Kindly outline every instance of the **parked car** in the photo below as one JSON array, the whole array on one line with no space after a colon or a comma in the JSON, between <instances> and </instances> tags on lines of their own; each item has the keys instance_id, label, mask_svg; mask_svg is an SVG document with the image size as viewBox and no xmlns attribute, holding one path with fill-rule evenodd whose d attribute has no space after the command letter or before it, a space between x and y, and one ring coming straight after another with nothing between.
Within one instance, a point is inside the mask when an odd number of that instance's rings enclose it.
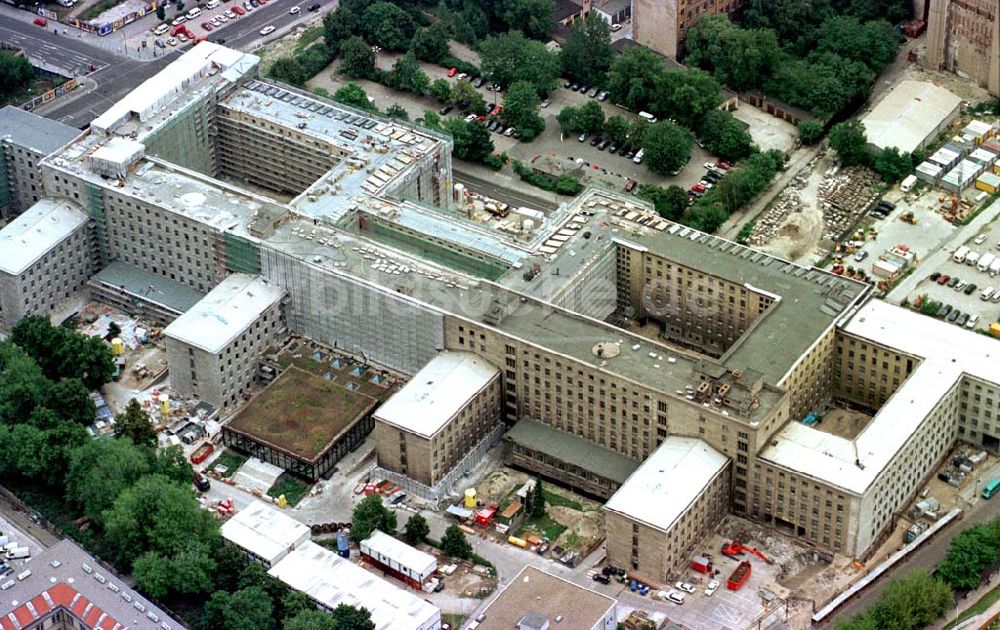
<instances>
[{"instance_id":1,"label":"parked car","mask_svg":"<svg viewBox=\"0 0 1000 630\"><path fill-rule=\"evenodd\" d=\"M447 72L447 77L452 78L450 77L455 77L459 70L455 67L451 67Z\"/></svg>"},{"instance_id":2,"label":"parked car","mask_svg":"<svg viewBox=\"0 0 1000 630\"><path fill-rule=\"evenodd\" d=\"M571 90L575 92L579 91L581 86L577 83L573 83L570 87Z\"/></svg>"},{"instance_id":3,"label":"parked car","mask_svg":"<svg viewBox=\"0 0 1000 630\"><path fill-rule=\"evenodd\" d=\"M578 141L581 143L585 142L587 138L588 137L586 133L581 133L578 137Z\"/></svg>"},{"instance_id":4,"label":"parked car","mask_svg":"<svg viewBox=\"0 0 1000 630\"><path fill-rule=\"evenodd\" d=\"M274 32L275 28L274 26L270 25L268 25L259 31L260 35L264 36L268 35L273 32Z\"/></svg>"},{"instance_id":5,"label":"parked car","mask_svg":"<svg viewBox=\"0 0 1000 630\"><path fill-rule=\"evenodd\" d=\"M610 94L606 91L602 91L597 96L598 100L603 102L607 100Z\"/></svg>"},{"instance_id":6,"label":"parked car","mask_svg":"<svg viewBox=\"0 0 1000 630\"><path fill-rule=\"evenodd\" d=\"M438 113L443 116L443 115L447 115L449 113L453 110L453 106L449 105L445 105L440 109Z\"/></svg>"},{"instance_id":7,"label":"parked car","mask_svg":"<svg viewBox=\"0 0 1000 630\"><path fill-rule=\"evenodd\" d=\"M170 46L174 47L178 45L178 39L171 37L166 40L166 44Z\"/></svg>"},{"instance_id":8,"label":"parked car","mask_svg":"<svg viewBox=\"0 0 1000 630\"><path fill-rule=\"evenodd\" d=\"M637 180L629 179L626 184L625 188L625 192L630 192L634 189L635 189L638 184Z\"/></svg>"},{"instance_id":9,"label":"parked car","mask_svg":"<svg viewBox=\"0 0 1000 630\"><path fill-rule=\"evenodd\" d=\"M47 27L48 23L46 19L41 17L38 17L33 20L34 24L39 26L42 27Z\"/></svg>"},{"instance_id":10,"label":"parked car","mask_svg":"<svg viewBox=\"0 0 1000 630\"><path fill-rule=\"evenodd\" d=\"M504 136L509 137L513 136L516 130L515 127L511 126L504 131Z\"/></svg>"},{"instance_id":11,"label":"parked car","mask_svg":"<svg viewBox=\"0 0 1000 630\"><path fill-rule=\"evenodd\" d=\"M950 304L943 304L939 309L936 315L940 317L946 317L952 312L953 308Z\"/></svg>"},{"instance_id":12,"label":"parked car","mask_svg":"<svg viewBox=\"0 0 1000 630\"><path fill-rule=\"evenodd\" d=\"M690 189L693 192L701 193L703 194L707 190L702 184L698 183L691 186Z\"/></svg>"},{"instance_id":13,"label":"parked car","mask_svg":"<svg viewBox=\"0 0 1000 630\"><path fill-rule=\"evenodd\" d=\"M168 31L171 26L165 23L156 27L153 31L154 35L162 35Z\"/></svg>"},{"instance_id":14,"label":"parked car","mask_svg":"<svg viewBox=\"0 0 1000 630\"><path fill-rule=\"evenodd\" d=\"M945 285L952 278L947 274L941 274L936 281L939 285Z\"/></svg>"},{"instance_id":15,"label":"parked car","mask_svg":"<svg viewBox=\"0 0 1000 630\"><path fill-rule=\"evenodd\" d=\"M464 80L468 78L468 74L463 72L460 72L456 77L457 80Z\"/></svg>"},{"instance_id":16,"label":"parked car","mask_svg":"<svg viewBox=\"0 0 1000 630\"><path fill-rule=\"evenodd\" d=\"M610 141L606 139L602 139L596 146L596 147L599 151L603 151L607 148L610 143Z\"/></svg>"},{"instance_id":17,"label":"parked car","mask_svg":"<svg viewBox=\"0 0 1000 630\"><path fill-rule=\"evenodd\" d=\"M711 597L716 591L720 585L719 581L714 579L709 581L706 587L705 591L705 595Z\"/></svg>"},{"instance_id":18,"label":"parked car","mask_svg":"<svg viewBox=\"0 0 1000 630\"><path fill-rule=\"evenodd\" d=\"M960 278L956 277L952 277L947 283L948 288L953 288L957 285L960 280Z\"/></svg>"},{"instance_id":19,"label":"parked car","mask_svg":"<svg viewBox=\"0 0 1000 630\"><path fill-rule=\"evenodd\" d=\"M730 168L730 164L728 162L722 161L718 161L715 165L717 169L718 168L722 170L727 170Z\"/></svg>"},{"instance_id":20,"label":"parked car","mask_svg":"<svg viewBox=\"0 0 1000 630\"><path fill-rule=\"evenodd\" d=\"M667 599L672 602L679 605L684 605L685 598L683 594L673 590L671 590L667 595Z\"/></svg>"},{"instance_id":21,"label":"parked car","mask_svg":"<svg viewBox=\"0 0 1000 630\"><path fill-rule=\"evenodd\" d=\"M209 20L209 23L213 25L215 27L220 27L223 21L219 16L215 16Z\"/></svg>"},{"instance_id":22,"label":"parked car","mask_svg":"<svg viewBox=\"0 0 1000 630\"><path fill-rule=\"evenodd\" d=\"M951 311L949 315L945 318L948 322L953 323L961 316L962 312L956 309Z\"/></svg>"},{"instance_id":23,"label":"parked car","mask_svg":"<svg viewBox=\"0 0 1000 630\"><path fill-rule=\"evenodd\" d=\"M592 577L593 581L601 583L607 585L610 583L610 578L602 573L595 573Z\"/></svg>"},{"instance_id":24,"label":"parked car","mask_svg":"<svg viewBox=\"0 0 1000 630\"><path fill-rule=\"evenodd\" d=\"M595 87L592 87L587 93L588 96L595 99L600 91L599 88Z\"/></svg>"},{"instance_id":25,"label":"parked car","mask_svg":"<svg viewBox=\"0 0 1000 630\"><path fill-rule=\"evenodd\" d=\"M974 244L976 245L980 245L986 241L987 235L985 234L979 234L974 240Z\"/></svg>"},{"instance_id":26,"label":"parked car","mask_svg":"<svg viewBox=\"0 0 1000 630\"><path fill-rule=\"evenodd\" d=\"M154 41L154 45L159 48L166 48L166 42L162 39L157 39Z\"/></svg>"},{"instance_id":27,"label":"parked car","mask_svg":"<svg viewBox=\"0 0 1000 630\"><path fill-rule=\"evenodd\" d=\"M486 79L482 77L478 77L473 83L474 87L478 88L482 87Z\"/></svg>"},{"instance_id":28,"label":"parked car","mask_svg":"<svg viewBox=\"0 0 1000 630\"><path fill-rule=\"evenodd\" d=\"M964 289L968 284L967 282L963 280L958 280L960 281L954 285L956 286L953 287L956 291L960 291Z\"/></svg>"},{"instance_id":29,"label":"parked car","mask_svg":"<svg viewBox=\"0 0 1000 630\"><path fill-rule=\"evenodd\" d=\"M864 250L858 250L853 257L856 262L862 262L868 256L868 252Z\"/></svg>"},{"instance_id":30,"label":"parked car","mask_svg":"<svg viewBox=\"0 0 1000 630\"><path fill-rule=\"evenodd\" d=\"M546 100L541 101L540 106L542 108L547 108L551 103L552 102L548 99L544 99Z\"/></svg>"},{"instance_id":31,"label":"parked car","mask_svg":"<svg viewBox=\"0 0 1000 630\"><path fill-rule=\"evenodd\" d=\"M201 27L206 31L210 31L214 29L214 26L209 22L202 22Z\"/></svg>"},{"instance_id":32,"label":"parked car","mask_svg":"<svg viewBox=\"0 0 1000 630\"><path fill-rule=\"evenodd\" d=\"M610 31L612 32L616 32L622 29L622 24L618 23L617 23L610 25Z\"/></svg>"},{"instance_id":33,"label":"parked car","mask_svg":"<svg viewBox=\"0 0 1000 630\"><path fill-rule=\"evenodd\" d=\"M619 148L620 148L618 144L617 144L613 142L608 146L608 153L613 154L617 152Z\"/></svg>"},{"instance_id":34,"label":"parked car","mask_svg":"<svg viewBox=\"0 0 1000 630\"><path fill-rule=\"evenodd\" d=\"M694 593L696 589L692 584L681 581L675 582L675 588L676 588L687 593Z\"/></svg>"},{"instance_id":35,"label":"parked car","mask_svg":"<svg viewBox=\"0 0 1000 630\"><path fill-rule=\"evenodd\" d=\"M246 12L242 7L234 5L231 9L231 10L235 15L242 16L246 14Z\"/></svg>"},{"instance_id":36,"label":"parked car","mask_svg":"<svg viewBox=\"0 0 1000 630\"><path fill-rule=\"evenodd\" d=\"M968 322L970 317L968 313L962 313L955 321L956 325L964 327Z\"/></svg>"},{"instance_id":37,"label":"parked car","mask_svg":"<svg viewBox=\"0 0 1000 630\"><path fill-rule=\"evenodd\" d=\"M564 89L568 89L571 88L572 84L573 83L569 80L565 80L567 81L564 81L563 86Z\"/></svg>"},{"instance_id":38,"label":"parked car","mask_svg":"<svg viewBox=\"0 0 1000 630\"><path fill-rule=\"evenodd\" d=\"M187 19L184 15L176 17L171 23L171 26L178 26L182 24L187 21Z\"/></svg>"},{"instance_id":39,"label":"parked car","mask_svg":"<svg viewBox=\"0 0 1000 630\"><path fill-rule=\"evenodd\" d=\"M940 272L933 272L928 278L929 281L935 282L940 278L941 274Z\"/></svg>"},{"instance_id":40,"label":"parked car","mask_svg":"<svg viewBox=\"0 0 1000 630\"><path fill-rule=\"evenodd\" d=\"M590 144L592 145L590 146L596 146L604 139L600 136L594 136L591 140Z\"/></svg>"},{"instance_id":41,"label":"parked car","mask_svg":"<svg viewBox=\"0 0 1000 630\"><path fill-rule=\"evenodd\" d=\"M464 122L469 123L478 118L475 114L469 114L465 117Z\"/></svg>"},{"instance_id":42,"label":"parked car","mask_svg":"<svg viewBox=\"0 0 1000 630\"><path fill-rule=\"evenodd\" d=\"M229 10L225 11L222 15L227 19L234 19L238 16L237 15L234 10L235 8L234 6L233 9Z\"/></svg>"}]
</instances>

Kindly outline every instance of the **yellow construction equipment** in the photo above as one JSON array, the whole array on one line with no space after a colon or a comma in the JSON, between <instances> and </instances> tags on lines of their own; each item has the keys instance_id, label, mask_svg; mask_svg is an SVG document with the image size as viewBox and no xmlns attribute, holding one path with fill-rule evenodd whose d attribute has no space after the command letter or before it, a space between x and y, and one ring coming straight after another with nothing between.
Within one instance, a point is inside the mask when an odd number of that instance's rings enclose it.
<instances>
[{"instance_id":1,"label":"yellow construction equipment","mask_svg":"<svg viewBox=\"0 0 1000 630\"><path fill-rule=\"evenodd\" d=\"M900 220L915 225L917 222L913 211L909 211L900 215Z\"/></svg>"}]
</instances>

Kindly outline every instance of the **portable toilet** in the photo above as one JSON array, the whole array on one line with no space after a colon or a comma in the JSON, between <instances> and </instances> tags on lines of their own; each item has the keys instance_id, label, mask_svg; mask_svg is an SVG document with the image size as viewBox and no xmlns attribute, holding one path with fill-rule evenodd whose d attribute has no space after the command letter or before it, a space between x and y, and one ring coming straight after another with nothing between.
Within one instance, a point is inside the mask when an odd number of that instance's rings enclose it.
<instances>
[{"instance_id":1,"label":"portable toilet","mask_svg":"<svg viewBox=\"0 0 1000 630\"><path fill-rule=\"evenodd\" d=\"M475 488L467 488L464 494L464 504L466 508L472 509L477 507L476 491Z\"/></svg>"},{"instance_id":2,"label":"portable toilet","mask_svg":"<svg viewBox=\"0 0 1000 630\"><path fill-rule=\"evenodd\" d=\"M350 529L345 528L339 529L336 535L337 553L344 558L349 558L350 555L349 544Z\"/></svg>"},{"instance_id":3,"label":"portable toilet","mask_svg":"<svg viewBox=\"0 0 1000 630\"><path fill-rule=\"evenodd\" d=\"M170 412L170 405L169 396L166 392L159 395L159 399L160 411L163 416L169 416Z\"/></svg>"},{"instance_id":4,"label":"portable toilet","mask_svg":"<svg viewBox=\"0 0 1000 630\"><path fill-rule=\"evenodd\" d=\"M124 341L120 338L117 337L112 339L111 343L113 355L118 356L124 354Z\"/></svg>"}]
</instances>

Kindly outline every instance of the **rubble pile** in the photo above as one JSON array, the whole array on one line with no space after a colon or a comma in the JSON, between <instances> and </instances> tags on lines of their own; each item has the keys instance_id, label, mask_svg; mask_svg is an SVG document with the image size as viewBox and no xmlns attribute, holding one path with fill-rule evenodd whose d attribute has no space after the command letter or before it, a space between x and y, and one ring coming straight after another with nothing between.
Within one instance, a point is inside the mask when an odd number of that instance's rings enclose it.
<instances>
[{"instance_id":1,"label":"rubble pile","mask_svg":"<svg viewBox=\"0 0 1000 630\"><path fill-rule=\"evenodd\" d=\"M823 181L819 185L818 202L824 218L825 228L823 238L835 241L839 240L852 228L859 218L878 197L878 179L875 172L865 167L855 166L842 169L838 166L833 166L824 173Z\"/></svg>"},{"instance_id":2,"label":"rubble pile","mask_svg":"<svg viewBox=\"0 0 1000 630\"><path fill-rule=\"evenodd\" d=\"M808 177L800 175L782 191L766 211L759 216L746 242L749 246L762 246L778 236L779 229L791 213L801 211L802 207L800 196L800 191Z\"/></svg>"}]
</instances>

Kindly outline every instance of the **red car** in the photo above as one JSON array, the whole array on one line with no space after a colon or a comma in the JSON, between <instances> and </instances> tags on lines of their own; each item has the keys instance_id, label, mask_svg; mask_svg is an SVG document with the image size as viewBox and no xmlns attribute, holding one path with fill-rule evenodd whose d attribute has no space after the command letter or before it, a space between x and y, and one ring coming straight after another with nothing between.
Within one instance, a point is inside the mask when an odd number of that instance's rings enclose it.
<instances>
[{"instance_id":1,"label":"red car","mask_svg":"<svg viewBox=\"0 0 1000 630\"><path fill-rule=\"evenodd\" d=\"M731 167L729 163L722 161L720 161L715 164L716 168L723 170L727 170Z\"/></svg>"},{"instance_id":2,"label":"red car","mask_svg":"<svg viewBox=\"0 0 1000 630\"><path fill-rule=\"evenodd\" d=\"M476 120L479 122L484 122L486 118L485 116L481 115L480 115L476 117Z\"/></svg>"},{"instance_id":3,"label":"red car","mask_svg":"<svg viewBox=\"0 0 1000 630\"><path fill-rule=\"evenodd\" d=\"M701 193L705 193L706 189L703 185L699 184L694 184L696 185L691 186L690 190L694 192Z\"/></svg>"},{"instance_id":4,"label":"red car","mask_svg":"<svg viewBox=\"0 0 1000 630\"><path fill-rule=\"evenodd\" d=\"M201 23L201 27L206 31L210 31L214 28L212 24L209 22L203 22L205 23Z\"/></svg>"},{"instance_id":5,"label":"red car","mask_svg":"<svg viewBox=\"0 0 1000 630\"><path fill-rule=\"evenodd\" d=\"M231 9L232 12L239 16L241 16L245 15L246 11L241 7L234 5Z\"/></svg>"},{"instance_id":6,"label":"red car","mask_svg":"<svg viewBox=\"0 0 1000 630\"><path fill-rule=\"evenodd\" d=\"M33 24L43 27L47 27L48 23L46 19L39 17L33 20Z\"/></svg>"},{"instance_id":7,"label":"red car","mask_svg":"<svg viewBox=\"0 0 1000 630\"><path fill-rule=\"evenodd\" d=\"M951 278L949 275L945 274L946 275L941 275L937 280L938 285L943 285L947 283Z\"/></svg>"},{"instance_id":8,"label":"red car","mask_svg":"<svg viewBox=\"0 0 1000 630\"><path fill-rule=\"evenodd\" d=\"M496 105L491 111L489 115L494 117L497 116L503 111L504 107L501 105Z\"/></svg>"},{"instance_id":9,"label":"red car","mask_svg":"<svg viewBox=\"0 0 1000 630\"><path fill-rule=\"evenodd\" d=\"M457 73L458 71L456 67L451 67L448 72L447 75L450 79L450 77L454 77Z\"/></svg>"}]
</instances>

